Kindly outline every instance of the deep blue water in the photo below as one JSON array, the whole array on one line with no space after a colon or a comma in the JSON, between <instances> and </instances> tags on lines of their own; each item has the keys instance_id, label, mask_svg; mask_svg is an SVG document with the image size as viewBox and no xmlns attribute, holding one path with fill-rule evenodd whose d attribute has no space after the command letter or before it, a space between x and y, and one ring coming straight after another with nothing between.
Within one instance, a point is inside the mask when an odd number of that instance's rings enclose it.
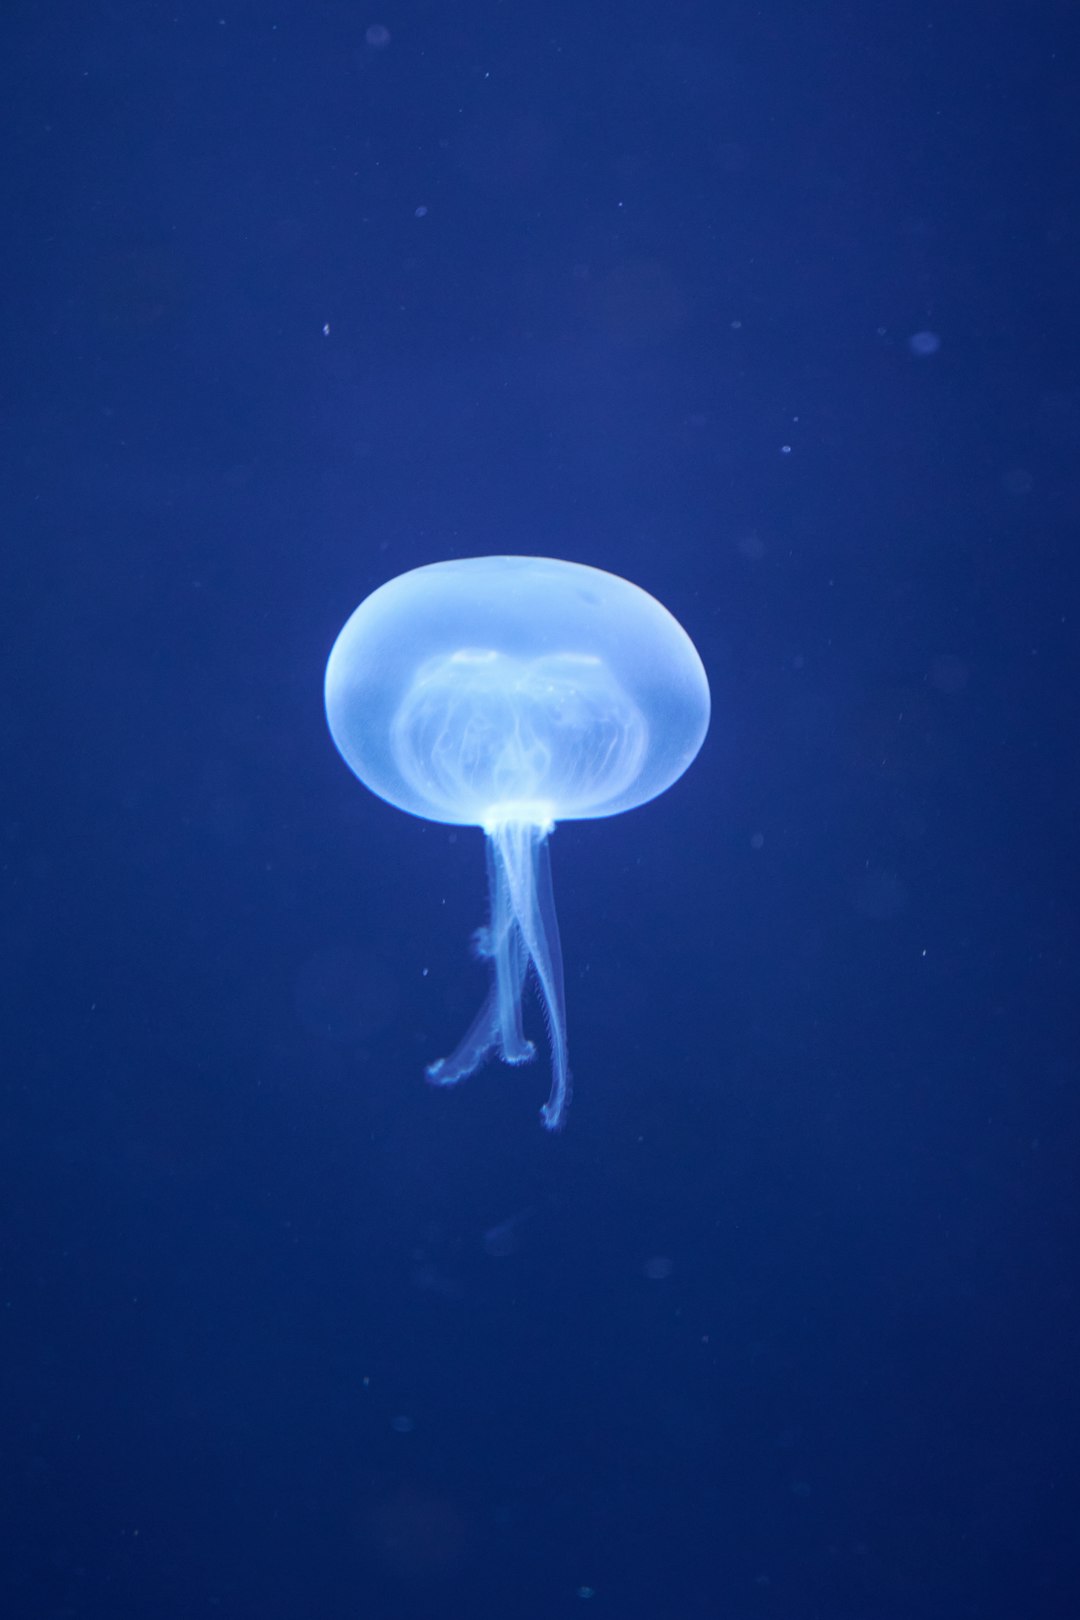
<instances>
[{"instance_id":1,"label":"deep blue water","mask_svg":"<svg viewBox=\"0 0 1080 1620\"><path fill-rule=\"evenodd\" d=\"M1076 118L1080 27L1071 4L593 4L428 0L379 12L339 0L10 2L5 17L2 609L3 1285L0 1614L13 1620L340 1619L1075 1620L1079 1397L1076 790L1080 356ZM553 835L576 1093L563 1134L540 1129L547 1067L491 1068L450 1093L423 1084L483 994L467 942L485 909L482 835L408 818L363 791L336 756L322 716L322 667L346 615L384 579L426 562L499 551L556 555L622 573L664 600L695 638L713 684L713 728L692 771L648 808Z\"/></svg>"}]
</instances>

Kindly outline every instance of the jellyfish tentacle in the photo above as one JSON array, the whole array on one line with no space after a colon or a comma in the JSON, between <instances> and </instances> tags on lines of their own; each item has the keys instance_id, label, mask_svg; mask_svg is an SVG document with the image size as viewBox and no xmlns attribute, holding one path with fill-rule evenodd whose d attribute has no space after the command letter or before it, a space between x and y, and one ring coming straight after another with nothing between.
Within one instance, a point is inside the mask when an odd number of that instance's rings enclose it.
<instances>
[{"instance_id":1,"label":"jellyfish tentacle","mask_svg":"<svg viewBox=\"0 0 1080 1620\"><path fill-rule=\"evenodd\" d=\"M550 1131L561 1127L570 1096L563 962L555 908L548 845L549 826L510 821L495 826L488 842L494 845L495 864L505 873L506 888L527 958L533 964L549 1034L552 1063L552 1082L549 1097L541 1111L541 1120Z\"/></svg>"}]
</instances>

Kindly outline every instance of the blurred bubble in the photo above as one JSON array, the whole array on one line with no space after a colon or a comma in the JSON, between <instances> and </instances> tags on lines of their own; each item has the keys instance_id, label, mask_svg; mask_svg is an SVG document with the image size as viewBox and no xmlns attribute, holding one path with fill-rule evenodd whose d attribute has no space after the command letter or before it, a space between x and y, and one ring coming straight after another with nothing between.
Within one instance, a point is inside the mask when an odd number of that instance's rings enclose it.
<instances>
[{"instance_id":1,"label":"blurred bubble","mask_svg":"<svg viewBox=\"0 0 1080 1620\"><path fill-rule=\"evenodd\" d=\"M646 1260L643 1267L643 1273L649 1280L663 1280L670 1276L673 1270L673 1263L669 1257L657 1255Z\"/></svg>"},{"instance_id":2,"label":"blurred bubble","mask_svg":"<svg viewBox=\"0 0 1080 1620\"><path fill-rule=\"evenodd\" d=\"M941 346L941 340L937 333L926 330L914 333L909 339L909 348L913 355L920 357L928 357L938 352Z\"/></svg>"},{"instance_id":3,"label":"blurred bubble","mask_svg":"<svg viewBox=\"0 0 1080 1620\"><path fill-rule=\"evenodd\" d=\"M376 23L368 26L365 32L365 40L370 49L385 49L391 41L390 31L385 25Z\"/></svg>"}]
</instances>

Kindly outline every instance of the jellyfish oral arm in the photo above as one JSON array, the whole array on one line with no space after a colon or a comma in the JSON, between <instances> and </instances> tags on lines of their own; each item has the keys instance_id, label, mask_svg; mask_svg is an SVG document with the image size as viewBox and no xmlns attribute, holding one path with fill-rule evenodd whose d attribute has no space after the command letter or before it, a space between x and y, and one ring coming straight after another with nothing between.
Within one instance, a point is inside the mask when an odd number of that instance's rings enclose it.
<instances>
[{"instance_id":1,"label":"jellyfish oral arm","mask_svg":"<svg viewBox=\"0 0 1080 1620\"><path fill-rule=\"evenodd\" d=\"M548 1028L552 1063L552 1083L549 1097L540 1114L547 1129L558 1130L570 1099L563 964L554 900L548 841L549 827L512 822L499 825L490 835L495 845L496 872L504 872L514 917L535 974Z\"/></svg>"},{"instance_id":2,"label":"jellyfish oral arm","mask_svg":"<svg viewBox=\"0 0 1080 1620\"><path fill-rule=\"evenodd\" d=\"M490 1057L496 1055L514 1066L527 1062L535 1055L535 1045L524 1036L521 1000L528 963L528 953L513 914L508 885L500 879L494 843L487 838L486 847L490 908L489 925L477 931L474 942L477 956L492 960L494 970L489 992L480 1011L451 1055L426 1066L426 1076L430 1083L442 1086L452 1085L478 1070Z\"/></svg>"},{"instance_id":3,"label":"jellyfish oral arm","mask_svg":"<svg viewBox=\"0 0 1080 1620\"><path fill-rule=\"evenodd\" d=\"M493 963L493 982L483 1006L453 1054L428 1066L425 1074L432 1084L449 1085L469 1076L494 1054L513 1066L525 1063L535 1054L533 1044L524 1036L521 1001L528 965L532 963L548 1030L552 1057L552 1083L549 1097L540 1114L544 1125L553 1131L561 1126L570 1097L563 970L547 841L549 826L519 821L499 821L485 829L490 902L490 925L481 935L481 951Z\"/></svg>"}]
</instances>

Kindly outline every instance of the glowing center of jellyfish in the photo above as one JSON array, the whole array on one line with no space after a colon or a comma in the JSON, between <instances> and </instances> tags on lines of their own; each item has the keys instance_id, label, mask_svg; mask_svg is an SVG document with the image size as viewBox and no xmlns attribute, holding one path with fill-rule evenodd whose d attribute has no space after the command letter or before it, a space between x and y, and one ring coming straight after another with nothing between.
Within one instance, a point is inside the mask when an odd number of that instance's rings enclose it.
<instances>
[{"instance_id":1,"label":"glowing center of jellyfish","mask_svg":"<svg viewBox=\"0 0 1080 1620\"><path fill-rule=\"evenodd\" d=\"M648 747L648 727L643 715L599 656L570 652L549 653L528 660L490 649L462 648L423 663L403 697L391 724L391 751L402 777L427 800L459 815L466 808L487 831L511 821L549 828L556 820L594 809L625 792L640 772Z\"/></svg>"}]
</instances>

